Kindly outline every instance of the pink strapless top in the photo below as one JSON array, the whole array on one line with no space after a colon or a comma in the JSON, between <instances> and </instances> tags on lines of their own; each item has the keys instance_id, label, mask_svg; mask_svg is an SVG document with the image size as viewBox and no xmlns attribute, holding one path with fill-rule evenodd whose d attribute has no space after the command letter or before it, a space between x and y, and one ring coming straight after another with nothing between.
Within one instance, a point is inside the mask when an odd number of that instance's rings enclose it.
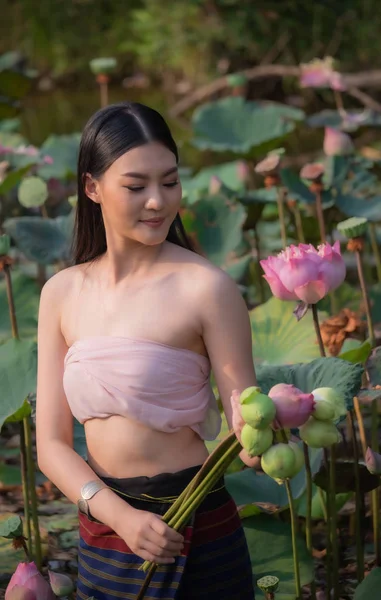
<instances>
[{"instance_id":1,"label":"pink strapless top","mask_svg":"<svg viewBox=\"0 0 381 600\"><path fill-rule=\"evenodd\" d=\"M92 418L104 418L114 415L125 416L142 423L155 430L172 433L183 427L191 427L203 440L212 440L217 437L221 426L221 418L210 382L210 363L209 359L195 352L147 340L124 337L97 336L78 340L69 349L65 358L63 382L66 397L74 417L81 423Z\"/></svg>"}]
</instances>

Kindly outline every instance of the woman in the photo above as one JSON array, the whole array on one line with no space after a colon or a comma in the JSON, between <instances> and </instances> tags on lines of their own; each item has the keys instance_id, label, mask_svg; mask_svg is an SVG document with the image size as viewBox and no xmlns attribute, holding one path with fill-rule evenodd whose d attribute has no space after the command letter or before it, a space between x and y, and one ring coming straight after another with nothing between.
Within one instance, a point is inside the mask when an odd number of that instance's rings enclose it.
<instances>
[{"instance_id":1,"label":"woman","mask_svg":"<svg viewBox=\"0 0 381 600\"><path fill-rule=\"evenodd\" d=\"M160 518L197 472L208 455L204 441L216 438L220 427L220 418L208 378L212 367L228 422L232 423L231 391L255 384L248 311L235 284L227 275L190 249L179 216L181 196L177 148L165 121L156 111L137 103L120 103L98 111L85 126L80 147L78 167L78 200L74 250L75 265L58 273L47 282L41 294L38 340L37 447L40 470L72 501L79 505L80 527L78 598L137 598L146 574L139 568L145 559L160 565L144 597L151 598L251 600L254 596L247 546L234 503L221 482L210 493L185 532L177 533ZM73 415L84 425L88 452L87 463L73 449Z\"/></svg>"}]
</instances>

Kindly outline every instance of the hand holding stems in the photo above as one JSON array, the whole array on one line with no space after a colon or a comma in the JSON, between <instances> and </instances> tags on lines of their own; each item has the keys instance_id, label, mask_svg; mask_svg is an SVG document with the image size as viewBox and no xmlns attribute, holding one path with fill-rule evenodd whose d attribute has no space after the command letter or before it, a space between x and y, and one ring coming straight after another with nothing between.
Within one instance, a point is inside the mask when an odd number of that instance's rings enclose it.
<instances>
[{"instance_id":1,"label":"hand holding stems","mask_svg":"<svg viewBox=\"0 0 381 600\"><path fill-rule=\"evenodd\" d=\"M182 535L167 525L160 516L146 511L135 509L126 504L126 514L121 514L120 523L116 532L125 542L130 549L138 556L143 559L158 564L171 564L175 562L175 557L179 556L184 546L184 539Z\"/></svg>"}]
</instances>

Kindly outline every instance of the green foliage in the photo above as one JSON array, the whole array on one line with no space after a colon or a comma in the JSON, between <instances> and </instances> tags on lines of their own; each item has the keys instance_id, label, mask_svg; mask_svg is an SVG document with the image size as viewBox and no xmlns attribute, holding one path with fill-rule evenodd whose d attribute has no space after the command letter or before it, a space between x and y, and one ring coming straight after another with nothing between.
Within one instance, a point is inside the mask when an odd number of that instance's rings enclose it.
<instances>
[{"instance_id":1,"label":"green foliage","mask_svg":"<svg viewBox=\"0 0 381 600\"><path fill-rule=\"evenodd\" d=\"M22 407L26 397L36 389L37 355L37 346L35 342L31 340L27 341L21 341L12 339L0 346L0 387L2 395L2 400L0 406L0 431L5 420L12 415Z\"/></svg>"},{"instance_id":2,"label":"green foliage","mask_svg":"<svg viewBox=\"0 0 381 600\"><path fill-rule=\"evenodd\" d=\"M358 340L350 339L348 338L344 343L340 353L339 358L352 363L365 363L368 358L370 354L372 349L371 344L367 341L362 343Z\"/></svg>"},{"instance_id":3,"label":"green foliage","mask_svg":"<svg viewBox=\"0 0 381 600\"><path fill-rule=\"evenodd\" d=\"M290 524L283 522L268 515L262 515L244 519L243 524L252 562L252 567L255 580L266 575L273 575L280 579L279 588L276 594L277 600L295 600L295 589L291 532ZM297 539L298 554L302 586L310 583L314 576L313 571L313 560L307 549L303 538L299 535Z\"/></svg>"},{"instance_id":4,"label":"green foliage","mask_svg":"<svg viewBox=\"0 0 381 600\"><path fill-rule=\"evenodd\" d=\"M293 313L295 303L282 301L273 297L265 303L250 311L250 316L253 340L253 352L255 364L274 365L291 364L299 362L307 362L319 356L319 349L317 344L311 312L309 311L299 323Z\"/></svg>"},{"instance_id":5,"label":"green foliage","mask_svg":"<svg viewBox=\"0 0 381 600\"><path fill-rule=\"evenodd\" d=\"M12 271L12 284L19 334L22 339L31 338L35 338L37 331L37 324L39 300L39 289L35 280L17 271ZM7 296L5 279L0 282L0 345L12 336Z\"/></svg>"},{"instance_id":6,"label":"green foliage","mask_svg":"<svg viewBox=\"0 0 381 600\"><path fill-rule=\"evenodd\" d=\"M4 229L15 241L18 247L29 260L45 265L53 264L57 261L64 261L69 259L73 222L73 214L53 219L46 219L39 217L19 217L7 219L4 223Z\"/></svg>"},{"instance_id":7,"label":"green foliage","mask_svg":"<svg viewBox=\"0 0 381 600\"><path fill-rule=\"evenodd\" d=\"M306 121L310 127L330 127L340 129L343 125L347 125L347 130L353 131L364 126L381 126L381 116L377 113L367 110L350 110L350 111L346 119L338 110L326 109L318 113L309 116Z\"/></svg>"},{"instance_id":8,"label":"green foliage","mask_svg":"<svg viewBox=\"0 0 381 600\"><path fill-rule=\"evenodd\" d=\"M257 102L246 102L242 97L229 97L218 101L205 104L196 110L193 114L192 120L195 136L194 144L201 149L211 149L215 151L231 151L241 153L247 153L254 147L260 146L267 142L277 141L295 128L295 122L304 119L303 111L284 105L273 103L264 104Z\"/></svg>"},{"instance_id":9,"label":"green foliage","mask_svg":"<svg viewBox=\"0 0 381 600\"><path fill-rule=\"evenodd\" d=\"M381 567L374 567L362 582L358 586L355 591L354 600L368 600L372 599L376 600L380 597L379 592L381 588Z\"/></svg>"},{"instance_id":10,"label":"green foliage","mask_svg":"<svg viewBox=\"0 0 381 600\"><path fill-rule=\"evenodd\" d=\"M22 535L23 533L23 524L21 518L18 516L13 516L5 520L0 522L0 537L8 539L13 539Z\"/></svg>"},{"instance_id":11,"label":"green foliage","mask_svg":"<svg viewBox=\"0 0 381 600\"><path fill-rule=\"evenodd\" d=\"M73 133L69 135L50 135L41 147L40 152L44 155L50 156L53 160L53 164L46 164L38 168L38 175L46 180L53 178L59 179L74 178L76 174L80 134Z\"/></svg>"}]
</instances>

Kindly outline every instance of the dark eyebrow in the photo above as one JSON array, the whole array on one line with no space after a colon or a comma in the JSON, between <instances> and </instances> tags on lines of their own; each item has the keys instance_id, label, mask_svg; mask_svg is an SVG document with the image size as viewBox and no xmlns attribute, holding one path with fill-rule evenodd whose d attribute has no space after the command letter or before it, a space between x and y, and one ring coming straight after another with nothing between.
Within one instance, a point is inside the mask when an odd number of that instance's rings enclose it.
<instances>
[{"instance_id":1,"label":"dark eyebrow","mask_svg":"<svg viewBox=\"0 0 381 600\"><path fill-rule=\"evenodd\" d=\"M148 179L148 176L146 175L134 172L127 172L129 173L124 173L120 176L129 177L131 177L141 179ZM164 173L163 173L162 177L166 177L167 176L178 171L178 167L176 166L171 168Z\"/></svg>"}]
</instances>

